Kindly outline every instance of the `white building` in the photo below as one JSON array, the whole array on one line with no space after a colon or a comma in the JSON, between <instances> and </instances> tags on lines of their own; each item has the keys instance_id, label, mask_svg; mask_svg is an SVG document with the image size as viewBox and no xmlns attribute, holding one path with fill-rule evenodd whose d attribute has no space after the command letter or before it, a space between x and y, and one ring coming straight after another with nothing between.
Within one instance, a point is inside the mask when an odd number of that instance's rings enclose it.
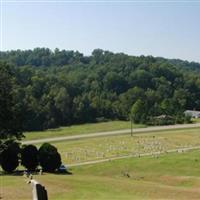
<instances>
[{"instance_id":1,"label":"white building","mask_svg":"<svg viewBox=\"0 0 200 200\"><path fill-rule=\"evenodd\" d=\"M193 118L200 118L200 111L188 110L187 110L183 113L187 116L189 116Z\"/></svg>"}]
</instances>

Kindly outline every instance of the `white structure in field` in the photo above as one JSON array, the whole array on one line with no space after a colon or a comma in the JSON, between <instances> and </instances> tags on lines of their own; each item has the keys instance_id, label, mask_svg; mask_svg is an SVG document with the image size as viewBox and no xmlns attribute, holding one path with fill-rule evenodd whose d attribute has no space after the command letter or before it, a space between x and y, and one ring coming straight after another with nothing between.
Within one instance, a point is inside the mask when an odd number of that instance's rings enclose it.
<instances>
[{"instance_id":1,"label":"white structure in field","mask_svg":"<svg viewBox=\"0 0 200 200\"><path fill-rule=\"evenodd\" d=\"M33 200L48 200L47 192L45 188L46 187L44 187L35 180L31 180L27 183L30 183L32 187L32 190Z\"/></svg>"},{"instance_id":2,"label":"white structure in field","mask_svg":"<svg viewBox=\"0 0 200 200\"><path fill-rule=\"evenodd\" d=\"M187 116L189 116L193 118L200 118L200 111L191 110L187 110L183 113Z\"/></svg>"}]
</instances>

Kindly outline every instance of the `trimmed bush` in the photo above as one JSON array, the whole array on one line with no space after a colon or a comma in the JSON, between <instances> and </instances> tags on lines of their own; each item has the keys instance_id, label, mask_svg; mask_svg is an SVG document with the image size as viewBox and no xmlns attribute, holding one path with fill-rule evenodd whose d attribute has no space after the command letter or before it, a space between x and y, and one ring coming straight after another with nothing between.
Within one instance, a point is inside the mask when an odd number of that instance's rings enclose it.
<instances>
[{"instance_id":1,"label":"trimmed bush","mask_svg":"<svg viewBox=\"0 0 200 200\"><path fill-rule=\"evenodd\" d=\"M35 170L37 167L39 163L38 160L38 151L36 147L37 146L31 145L26 145L28 146L23 146L22 150L21 151L21 164L30 171L35 171Z\"/></svg>"},{"instance_id":2,"label":"trimmed bush","mask_svg":"<svg viewBox=\"0 0 200 200\"><path fill-rule=\"evenodd\" d=\"M11 140L4 142L4 148L1 153L1 166L3 170L9 173L13 172L18 166L19 164L19 159L18 155L20 151L20 149L19 144Z\"/></svg>"},{"instance_id":3,"label":"trimmed bush","mask_svg":"<svg viewBox=\"0 0 200 200\"><path fill-rule=\"evenodd\" d=\"M53 172L60 167L61 163L61 157L57 150L57 148L52 145L48 143L45 143L40 147L39 152L39 160L40 164L43 169L43 171L52 172Z\"/></svg>"}]
</instances>

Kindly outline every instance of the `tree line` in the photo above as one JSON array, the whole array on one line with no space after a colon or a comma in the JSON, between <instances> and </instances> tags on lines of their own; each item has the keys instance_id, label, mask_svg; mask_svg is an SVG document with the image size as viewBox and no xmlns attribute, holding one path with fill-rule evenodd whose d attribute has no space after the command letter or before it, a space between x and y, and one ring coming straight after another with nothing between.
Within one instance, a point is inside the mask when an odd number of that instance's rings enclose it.
<instances>
[{"instance_id":1,"label":"tree line","mask_svg":"<svg viewBox=\"0 0 200 200\"><path fill-rule=\"evenodd\" d=\"M163 115L169 116L175 119L180 119L175 122L183 122L183 112L187 109L196 110L200 110L200 78L199 74L200 70L200 64L198 63L160 58L156 58L151 56L131 56L121 53L114 53L99 49L95 49L90 56L85 56L77 51L69 51L56 49L53 51L46 48L37 48L33 50L21 50L1 52L0 57L1 61L0 68L0 127L5 127L1 130L1 135L23 131L40 130L79 123L94 122L104 120L115 120L113 119L129 120L131 116L136 123L148 123L158 116ZM6 124L9 118L10 124Z\"/></svg>"}]
</instances>

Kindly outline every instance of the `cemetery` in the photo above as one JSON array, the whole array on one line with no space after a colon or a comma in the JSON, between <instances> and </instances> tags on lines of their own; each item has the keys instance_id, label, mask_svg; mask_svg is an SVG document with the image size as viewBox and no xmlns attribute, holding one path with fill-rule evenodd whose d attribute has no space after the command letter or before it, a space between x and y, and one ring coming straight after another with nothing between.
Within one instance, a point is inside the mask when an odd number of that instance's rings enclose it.
<instances>
[{"instance_id":1,"label":"cemetery","mask_svg":"<svg viewBox=\"0 0 200 200\"><path fill-rule=\"evenodd\" d=\"M103 199L108 198L115 199L119 197L119 199L130 199L145 198L150 197L155 198L162 194L163 198L184 197L198 199L200 192L193 193L192 191L197 189L200 184L198 177L200 164L199 160L200 144L199 132L200 128L191 128L189 129L179 129L158 131L147 133L128 134L122 135L108 136L71 141L55 142L50 143L57 149L61 156L63 164L57 169L61 171L42 170L40 167L32 174L26 172L21 164L13 173L7 174L1 170L1 177L3 177L3 187L1 193L1 199L15 199L26 200L31 199L38 200L57 199L55 200L81 199L84 195L91 199ZM99 161L104 160L104 162L96 164L89 164L90 161ZM42 144L36 144L37 149L41 149ZM71 173L62 173L64 169ZM88 162L88 165L80 166L86 162Z\"/></svg>"},{"instance_id":2,"label":"cemetery","mask_svg":"<svg viewBox=\"0 0 200 200\"><path fill-rule=\"evenodd\" d=\"M181 153L175 153L163 154L158 158L150 156L137 158L130 158L96 164L92 165L80 166L71 168L73 175L61 175L49 173L43 173L43 175L36 174L32 177L43 185L48 192L48 198L56 200L75 200L87 198L100 200L105 199L126 199L130 200L135 199L158 199L161 195L165 199L192 199L199 199L200 197L199 187L200 183L199 179L200 173L199 169L200 167L199 150L198 150ZM14 200L15 199L25 200L32 199L32 189L23 176L3 175L4 183L2 190L3 191L4 199Z\"/></svg>"},{"instance_id":3,"label":"cemetery","mask_svg":"<svg viewBox=\"0 0 200 200\"><path fill-rule=\"evenodd\" d=\"M190 147L200 146L200 141L199 134L200 128L193 128L195 129L177 130L171 130L152 133L135 134L134 136L126 135L114 136L110 136L98 138L93 138L81 140L73 141L69 141L57 142L51 143L56 146L60 153L63 161L63 163L69 164L78 163L84 162L92 160L98 160L115 157L127 155L136 155L145 153L164 152L173 149L189 148Z\"/></svg>"}]
</instances>

